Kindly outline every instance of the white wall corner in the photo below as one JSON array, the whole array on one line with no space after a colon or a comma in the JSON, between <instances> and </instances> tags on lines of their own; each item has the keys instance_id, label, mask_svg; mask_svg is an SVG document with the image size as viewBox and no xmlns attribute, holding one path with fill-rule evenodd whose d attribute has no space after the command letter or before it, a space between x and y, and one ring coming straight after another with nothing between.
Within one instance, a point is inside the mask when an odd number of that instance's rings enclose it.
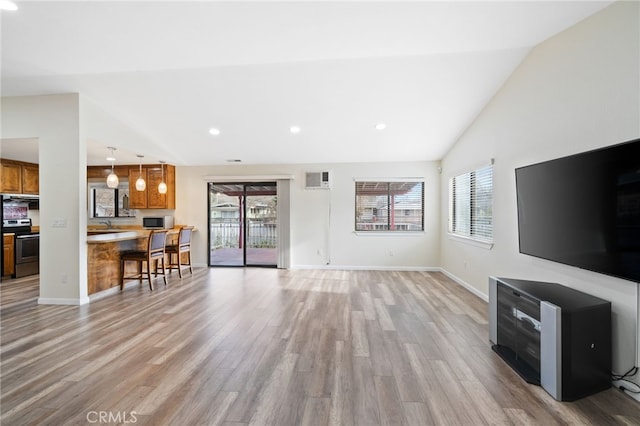
<instances>
[{"instance_id":1,"label":"white wall corner","mask_svg":"<svg viewBox=\"0 0 640 426\"><path fill-rule=\"evenodd\" d=\"M443 268L438 268L438 270L444 274L449 278L483 300L488 303L489 299L488 300L488 295L482 292L476 288Z\"/></svg>"}]
</instances>

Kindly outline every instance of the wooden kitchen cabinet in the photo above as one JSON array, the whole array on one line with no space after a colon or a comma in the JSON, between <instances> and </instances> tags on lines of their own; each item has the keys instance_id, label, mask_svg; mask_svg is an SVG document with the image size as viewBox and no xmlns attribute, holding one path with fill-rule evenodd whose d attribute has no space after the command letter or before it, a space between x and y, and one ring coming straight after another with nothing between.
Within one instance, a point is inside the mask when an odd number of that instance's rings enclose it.
<instances>
[{"instance_id":1,"label":"wooden kitchen cabinet","mask_svg":"<svg viewBox=\"0 0 640 426\"><path fill-rule=\"evenodd\" d=\"M160 167L152 166L147 168L147 188L148 194L147 198L148 202L148 208L167 209L175 209L175 167L164 165L164 172L163 172ZM158 191L158 186L162 181L164 175L164 181L167 186L167 190L166 194L160 194Z\"/></svg>"},{"instance_id":2,"label":"wooden kitchen cabinet","mask_svg":"<svg viewBox=\"0 0 640 426\"><path fill-rule=\"evenodd\" d=\"M15 273L14 266L14 238L13 234L3 235L3 271L4 275L12 275Z\"/></svg>"},{"instance_id":3,"label":"wooden kitchen cabinet","mask_svg":"<svg viewBox=\"0 0 640 426\"><path fill-rule=\"evenodd\" d=\"M87 179L105 179L105 183L106 179L111 172L111 165L101 165L99 166L87 166ZM119 165L114 167L114 172L118 177L120 182L124 182L128 180L130 166L123 166Z\"/></svg>"},{"instance_id":4,"label":"wooden kitchen cabinet","mask_svg":"<svg viewBox=\"0 0 640 426\"><path fill-rule=\"evenodd\" d=\"M147 165L142 168L142 176L145 180L147 188L143 191L137 191L134 184L140 175L139 168L131 168L129 171L129 204L130 208L141 209L175 209L175 166L164 164L164 180L167 186L167 194L160 194L158 191L158 186L162 179L162 171L160 165Z\"/></svg>"},{"instance_id":5,"label":"wooden kitchen cabinet","mask_svg":"<svg viewBox=\"0 0 640 426\"><path fill-rule=\"evenodd\" d=\"M21 171L21 167L19 164L11 163L7 163L6 160L2 160L0 167L0 180L1 184L0 188L0 192L5 193L21 193L22 187Z\"/></svg>"},{"instance_id":6,"label":"wooden kitchen cabinet","mask_svg":"<svg viewBox=\"0 0 640 426\"><path fill-rule=\"evenodd\" d=\"M22 194L39 195L39 169L38 165L32 164L23 164L22 167Z\"/></svg>"},{"instance_id":7,"label":"wooden kitchen cabinet","mask_svg":"<svg viewBox=\"0 0 640 426\"><path fill-rule=\"evenodd\" d=\"M145 168L140 172L139 168L131 168L129 171L129 209L147 209L147 193L148 185L147 172ZM143 191L138 191L135 186L136 180L141 176L147 183L147 188Z\"/></svg>"},{"instance_id":8,"label":"wooden kitchen cabinet","mask_svg":"<svg viewBox=\"0 0 640 426\"><path fill-rule=\"evenodd\" d=\"M129 190L129 208L134 209L175 209L175 166L165 164L163 172L160 163L156 165L144 165L140 174L140 166L128 165L120 165L115 167L114 171L121 182L125 182L128 178ZM111 167L107 165L102 166L87 166L87 179L106 179L111 171ZM135 183L141 173L146 183L146 189L138 192L135 188ZM164 173L164 180L167 186L167 194L161 194L158 191L158 186L162 180L163 173Z\"/></svg>"},{"instance_id":9,"label":"wooden kitchen cabinet","mask_svg":"<svg viewBox=\"0 0 640 426\"><path fill-rule=\"evenodd\" d=\"M1 193L39 195L39 168L38 164L24 162L4 159L0 159L0 191Z\"/></svg>"}]
</instances>

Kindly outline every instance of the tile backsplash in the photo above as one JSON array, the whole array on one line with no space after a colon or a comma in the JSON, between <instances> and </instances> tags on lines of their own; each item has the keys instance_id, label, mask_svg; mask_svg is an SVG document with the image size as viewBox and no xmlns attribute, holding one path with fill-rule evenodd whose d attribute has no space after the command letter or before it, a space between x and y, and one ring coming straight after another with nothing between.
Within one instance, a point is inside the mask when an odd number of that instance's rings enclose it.
<instances>
[{"instance_id":1,"label":"tile backsplash","mask_svg":"<svg viewBox=\"0 0 640 426\"><path fill-rule=\"evenodd\" d=\"M28 217L29 210L27 206L19 206L3 205L3 219L22 219Z\"/></svg>"}]
</instances>

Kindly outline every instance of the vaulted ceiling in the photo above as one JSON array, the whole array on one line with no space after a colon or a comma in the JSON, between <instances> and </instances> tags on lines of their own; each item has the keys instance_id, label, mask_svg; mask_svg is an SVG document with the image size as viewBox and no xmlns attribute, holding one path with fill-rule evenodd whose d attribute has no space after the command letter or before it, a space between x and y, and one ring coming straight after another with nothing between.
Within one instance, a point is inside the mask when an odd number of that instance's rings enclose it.
<instances>
[{"instance_id":1,"label":"vaulted ceiling","mask_svg":"<svg viewBox=\"0 0 640 426\"><path fill-rule=\"evenodd\" d=\"M442 157L531 50L541 42L609 5L612 1L444 2L169 2L32 1L18 3L19 11L1 13L2 96L13 96L79 92L142 136L138 146L121 146L118 140L89 140L88 164L104 164L108 145L118 148L119 161L135 163L138 152L154 163L158 152L171 157L162 159L178 165L215 165L234 159L250 164L436 160ZM220 130L217 136L209 134L210 127ZM291 133L290 127L299 126L299 133ZM387 126L382 131L375 128L381 122Z\"/></svg>"}]
</instances>

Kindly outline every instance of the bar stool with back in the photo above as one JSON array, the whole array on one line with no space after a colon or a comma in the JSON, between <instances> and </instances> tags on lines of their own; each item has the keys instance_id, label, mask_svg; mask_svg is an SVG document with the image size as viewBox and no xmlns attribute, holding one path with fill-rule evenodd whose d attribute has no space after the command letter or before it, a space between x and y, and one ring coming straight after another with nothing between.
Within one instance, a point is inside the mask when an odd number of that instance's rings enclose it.
<instances>
[{"instance_id":1,"label":"bar stool with back","mask_svg":"<svg viewBox=\"0 0 640 426\"><path fill-rule=\"evenodd\" d=\"M142 282L144 274L142 269L142 265L145 261L147 265L146 273L149 283L150 290L154 290L151 278L151 263L154 262L155 266L155 271L154 276L157 277L159 268L158 261L160 261L164 284L167 285L165 266L165 250L167 230L152 230L149 235L148 241L147 250L133 251L123 252L120 259L120 289L123 290L125 279L138 279ZM138 273L134 275L125 276L125 264L130 261L137 262L138 269Z\"/></svg>"},{"instance_id":2,"label":"bar stool with back","mask_svg":"<svg viewBox=\"0 0 640 426\"><path fill-rule=\"evenodd\" d=\"M168 268L170 273L173 269L177 269L181 279L182 277L182 269L188 267L191 274L192 274L191 258L190 253L191 237L193 229L193 226L186 226L180 228L176 244L171 244L166 246L166 252L169 256L169 263ZM186 253L186 263L182 263L181 255ZM174 254L176 258L174 263Z\"/></svg>"}]
</instances>

